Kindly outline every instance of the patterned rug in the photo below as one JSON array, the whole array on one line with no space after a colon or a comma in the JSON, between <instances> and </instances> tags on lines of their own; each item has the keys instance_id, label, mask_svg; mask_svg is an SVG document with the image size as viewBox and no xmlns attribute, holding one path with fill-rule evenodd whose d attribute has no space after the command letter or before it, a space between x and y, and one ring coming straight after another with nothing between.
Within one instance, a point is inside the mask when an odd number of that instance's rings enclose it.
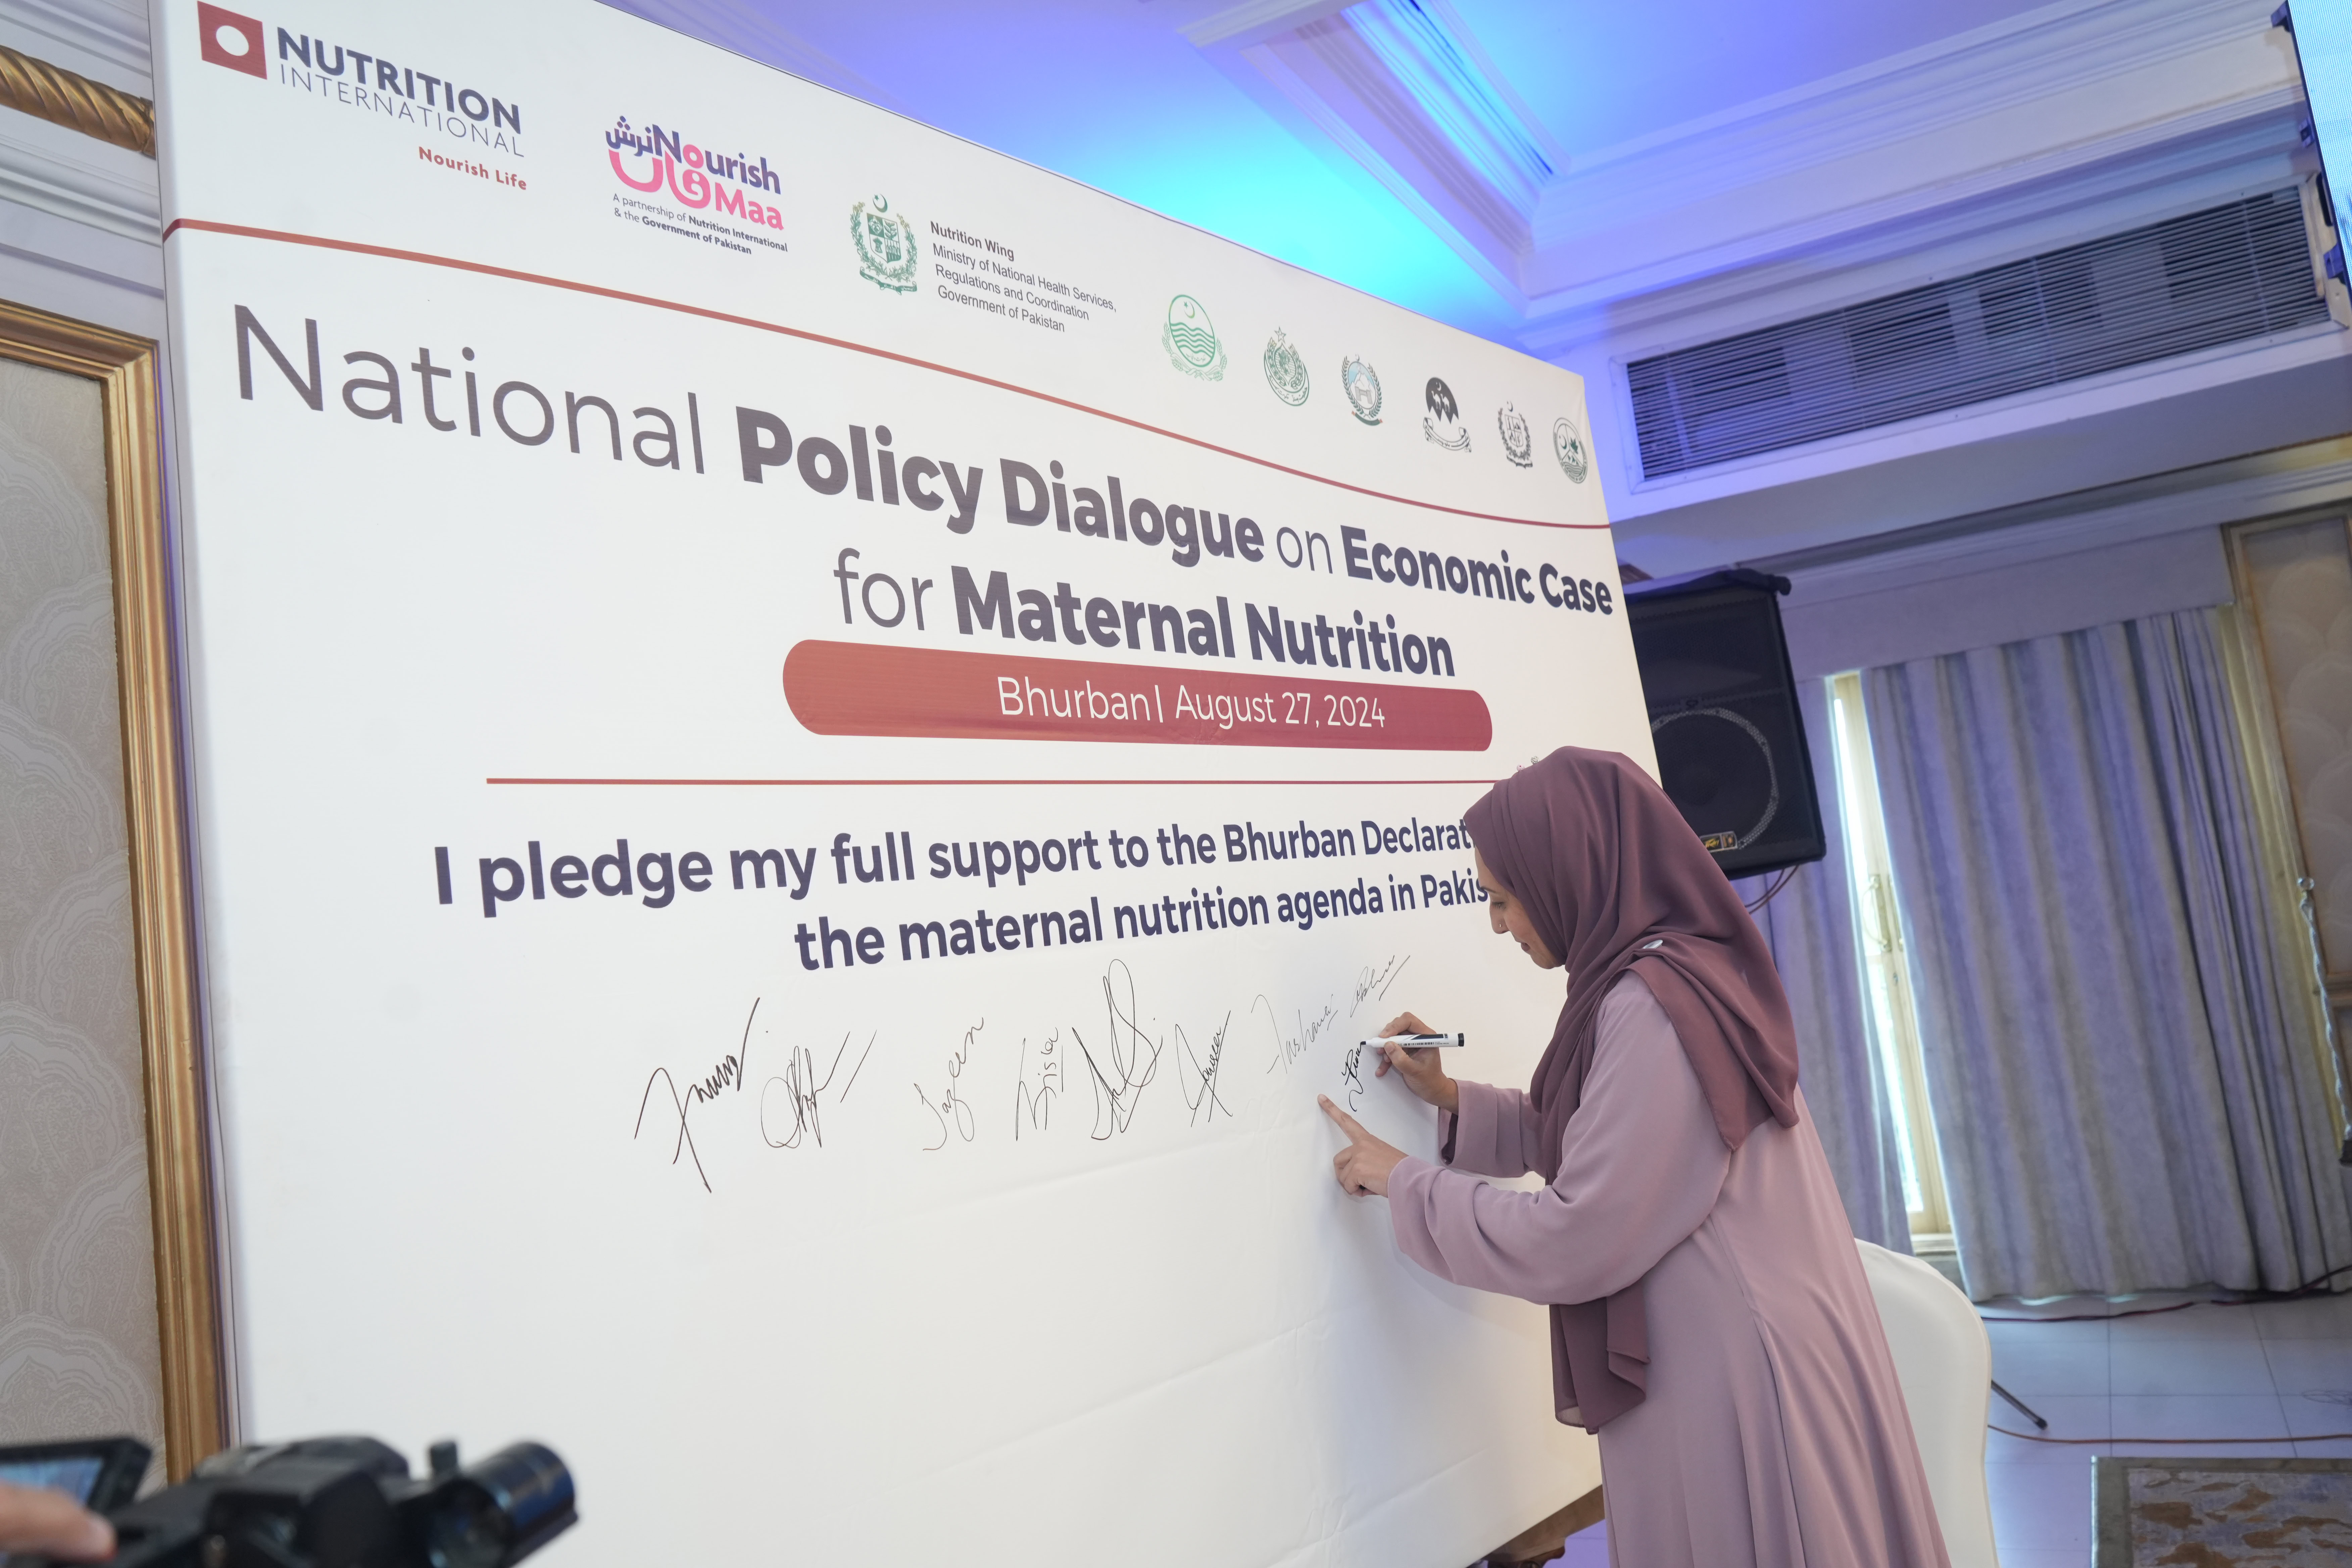
<instances>
[{"instance_id":1,"label":"patterned rug","mask_svg":"<svg viewBox=\"0 0 2352 1568\"><path fill-rule=\"evenodd\" d=\"M2352 1562L2352 1459L2247 1459L2097 1457L2094 1460L2096 1532L2094 1568L2342 1568Z\"/></svg>"}]
</instances>

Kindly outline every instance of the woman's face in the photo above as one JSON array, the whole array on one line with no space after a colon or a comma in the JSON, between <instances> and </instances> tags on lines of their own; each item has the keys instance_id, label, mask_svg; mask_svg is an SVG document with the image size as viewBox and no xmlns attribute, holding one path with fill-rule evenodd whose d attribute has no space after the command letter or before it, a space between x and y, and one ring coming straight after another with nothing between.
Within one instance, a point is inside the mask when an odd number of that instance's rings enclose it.
<instances>
[{"instance_id":1,"label":"woman's face","mask_svg":"<svg viewBox=\"0 0 2352 1568\"><path fill-rule=\"evenodd\" d=\"M1512 937L1539 969L1558 968L1562 961L1547 947L1519 900L1496 879L1482 857L1473 852L1478 881L1488 896L1491 925L1496 933Z\"/></svg>"}]
</instances>

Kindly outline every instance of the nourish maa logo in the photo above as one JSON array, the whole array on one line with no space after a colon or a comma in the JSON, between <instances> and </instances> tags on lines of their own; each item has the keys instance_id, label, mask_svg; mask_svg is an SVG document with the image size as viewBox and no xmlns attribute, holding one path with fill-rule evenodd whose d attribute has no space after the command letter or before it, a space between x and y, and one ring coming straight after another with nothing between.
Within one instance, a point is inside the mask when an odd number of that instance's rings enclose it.
<instances>
[{"instance_id":1,"label":"nourish maa logo","mask_svg":"<svg viewBox=\"0 0 2352 1568\"><path fill-rule=\"evenodd\" d=\"M673 198L688 208L703 209L782 230L780 209L744 194L746 190L765 195L781 194L781 179L762 154L754 165L744 154L727 154L685 140L656 124L637 132L623 116L604 136L611 169L622 184L639 193L655 194L667 188Z\"/></svg>"}]
</instances>

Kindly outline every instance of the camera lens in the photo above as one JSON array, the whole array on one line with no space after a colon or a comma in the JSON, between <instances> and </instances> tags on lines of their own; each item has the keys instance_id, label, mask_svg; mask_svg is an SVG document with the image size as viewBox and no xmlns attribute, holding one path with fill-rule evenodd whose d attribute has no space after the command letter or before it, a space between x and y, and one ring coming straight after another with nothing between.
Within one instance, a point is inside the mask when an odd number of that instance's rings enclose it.
<instances>
[{"instance_id":1,"label":"camera lens","mask_svg":"<svg viewBox=\"0 0 2352 1568\"><path fill-rule=\"evenodd\" d=\"M494 1503L484 1494L469 1486L461 1488L429 1520L426 1529L426 1556L433 1568L498 1568L504 1557L507 1542L506 1521Z\"/></svg>"},{"instance_id":2,"label":"camera lens","mask_svg":"<svg viewBox=\"0 0 2352 1568\"><path fill-rule=\"evenodd\" d=\"M539 1443L517 1443L466 1468L457 1482L446 1490L425 1527L425 1544L432 1568L497 1568L518 1562L572 1522L575 1516L573 1485L567 1468L552 1451Z\"/></svg>"}]
</instances>

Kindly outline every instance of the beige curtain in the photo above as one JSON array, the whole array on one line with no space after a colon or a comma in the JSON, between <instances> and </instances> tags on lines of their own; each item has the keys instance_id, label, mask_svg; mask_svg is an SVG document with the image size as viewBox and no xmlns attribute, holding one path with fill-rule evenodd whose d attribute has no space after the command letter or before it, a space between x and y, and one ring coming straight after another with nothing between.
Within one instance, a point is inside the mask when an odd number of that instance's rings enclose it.
<instances>
[{"instance_id":1,"label":"beige curtain","mask_svg":"<svg viewBox=\"0 0 2352 1568\"><path fill-rule=\"evenodd\" d=\"M1962 1269L1972 1297L2112 1294L2200 1285L2288 1289L2352 1261L2352 1229L2299 931L2283 930L2223 654L2221 612L2196 609L1871 670L1865 689L1935 1120Z\"/></svg>"}]
</instances>

